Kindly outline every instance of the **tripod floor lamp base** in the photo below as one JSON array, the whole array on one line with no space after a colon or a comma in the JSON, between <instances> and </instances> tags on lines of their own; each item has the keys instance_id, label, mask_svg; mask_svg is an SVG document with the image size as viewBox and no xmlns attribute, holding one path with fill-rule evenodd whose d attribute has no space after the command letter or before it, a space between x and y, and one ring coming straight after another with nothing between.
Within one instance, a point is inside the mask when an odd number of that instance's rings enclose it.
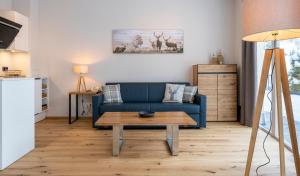
<instances>
[{"instance_id":1,"label":"tripod floor lamp base","mask_svg":"<svg viewBox=\"0 0 300 176\"><path fill-rule=\"evenodd\" d=\"M275 83L276 90L276 96L278 119L279 149L280 157L280 175L283 176L285 175L284 142L283 128L282 105L282 92L284 99L287 116L288 125L291 139L292 149L295 165L297 176L300 176L300 161L297 140L295 125L292 106L291 98L289 89L288 76L286 67L284 51L283 49L276 48L274 49L266 49L263 65L258 93L254 118L248 154L246 167L244 176L249 176L250 172L253 155L258 131L259 127L260 117L263 103L268 76L269 71L272 59L274 57L276 84Z\"/></svg>"},{"instance_id":2,"label":"tripod floor lamp base","mask_svg":"<svg viewBox=\"0 0 300 176\"><path fill-rule=\"evenodd\" d=\"M85 79L83 75L80 75L79 79L78 80L77 91L80 92L86 92L87 91L86 86Z\"/></svg>"}]
</instances>

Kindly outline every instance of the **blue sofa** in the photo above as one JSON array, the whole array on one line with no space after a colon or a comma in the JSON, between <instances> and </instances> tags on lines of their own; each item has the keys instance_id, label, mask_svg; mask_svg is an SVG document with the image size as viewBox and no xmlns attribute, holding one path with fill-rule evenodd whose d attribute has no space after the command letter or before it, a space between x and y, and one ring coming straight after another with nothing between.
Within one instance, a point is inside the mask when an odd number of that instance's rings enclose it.
<instances>
[{"instance_id":1,"label":"blue sofa","mask_svg":"<svg viewBox=\"0 0 300 176\"><path fill-rule=\"evenodd\" d=\"M194 103L161 103L164 97L166 82L150 83L130 83L124 82L122 83L106 83L106 85L116 84L120 84L121 94L123 103L119 104L104 104L104 94L99 94L92 97L93 115L93 127L97 127L95 123L101 116L104 112L128 112L151 111L155 112L172 111L183 111L193 118L197 123L196 128L206 128L206 96L197 94L194 98ZM189 83L183 82L175 83L189 85Z\"/></svg>"}]
</instances>

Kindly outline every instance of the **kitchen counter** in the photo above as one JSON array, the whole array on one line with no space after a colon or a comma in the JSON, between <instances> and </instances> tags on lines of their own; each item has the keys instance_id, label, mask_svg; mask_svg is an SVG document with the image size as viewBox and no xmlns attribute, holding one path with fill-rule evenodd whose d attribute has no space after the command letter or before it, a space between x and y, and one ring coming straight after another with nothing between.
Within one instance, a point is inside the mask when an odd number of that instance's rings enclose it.
<instances>
[{"instance_id":1,"label":"kitchen counter","mask_svg":"<svg viewBox=\"0 0 300 176\"><path fill-rule=\"evenodd\" d=\"M6 77L0 76L0 81L7 80L30 80L35 78L32 77Z\"/></svg>"},{"instance_id":2,"label":"kitchen counter","mask_svg":"<svg viewBox=\"0 0 300 176\"><path fill-rule=\"evenodd\" d=\"M7 78L3 78L3 76L0 80L0 170L4 169L17 160L29 152L34 149L35 144L34 125L34 78L29 77L21 78L23 77Z\"/></svg>"}]
</instances>

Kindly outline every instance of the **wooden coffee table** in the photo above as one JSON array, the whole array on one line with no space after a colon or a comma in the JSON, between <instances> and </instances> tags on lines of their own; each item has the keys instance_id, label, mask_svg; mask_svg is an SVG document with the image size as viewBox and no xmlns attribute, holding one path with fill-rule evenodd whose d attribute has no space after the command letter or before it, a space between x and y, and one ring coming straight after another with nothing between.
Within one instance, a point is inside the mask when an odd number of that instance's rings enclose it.
<instances>
[{"instance_id":1,"label":"wooden coffee table","mask_svg":"<svg viewBox=\"0 0 300 176\"><path fill-rule=\"evenodd\" d=\"M189 116L184 112L156 112L154 117L148 118L140 118L137 112L106 112L94 123L98 126L113 126L113 136L112 134L113 142L113 156L117 156L120 154L121 148L124 142L123 133L123 127L127 125L134 126L166 126L166 140L172 155L178 155L179 137L179 125L196 125L196 122Z\"/></svg>"}]
</instances>

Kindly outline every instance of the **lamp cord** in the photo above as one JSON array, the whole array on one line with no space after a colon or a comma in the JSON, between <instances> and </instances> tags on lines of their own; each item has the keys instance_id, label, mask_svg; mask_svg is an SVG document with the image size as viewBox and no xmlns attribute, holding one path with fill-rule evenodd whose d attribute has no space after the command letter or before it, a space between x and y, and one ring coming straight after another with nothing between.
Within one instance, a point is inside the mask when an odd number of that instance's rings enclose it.
<instances>
[{"instance_id":1,"label":"lamp cord","mask_svg":"<svg viewBox=\"0 0 300 176\"><path fill-rule=\"evenodd\" d=\"M82 116L91 114L92 110L92 105L87 103L86 97L85 99L82 95L81 97L81 102L82 110L81 114Z\"/></svg>"},{"instance_id":2,"label":"lamp cord","mask_svg":"<svg viewBox=\"0 0 300 176\"><path fill-rule=\"evenodd\" d=\"M269 129L264 139L263 143L263 147L264 153L266 157L269 160L263 164L259 165L256 169L256 175L259 176L258 170L263 167L269 164L270 162L271 161L269 156L266 150L265 145L267 139L270 134L272 127L272 118L273 106L273 102L270 96L271 92L272 94L273 88L273 76L275 64L273 64L271 74L271 88L267 94L267 97L271 105L271 107L269 113L270 111L269 115L270 114L269 118L270 120L270 124Z\"/></svg>"},{"instance_id":3,"label":"lamp cord","mask_svg":"<svg viewBox=\"0 0 300 176\"><path fill-rule=\"evenodd\" d=\"M82 113L81 114L82 116L85 115L86 111L85 110L84 104L85 104L83 96L81 97L82 99L82 104L81 102L82 106Z\"/></svg>"}]
</instances>

